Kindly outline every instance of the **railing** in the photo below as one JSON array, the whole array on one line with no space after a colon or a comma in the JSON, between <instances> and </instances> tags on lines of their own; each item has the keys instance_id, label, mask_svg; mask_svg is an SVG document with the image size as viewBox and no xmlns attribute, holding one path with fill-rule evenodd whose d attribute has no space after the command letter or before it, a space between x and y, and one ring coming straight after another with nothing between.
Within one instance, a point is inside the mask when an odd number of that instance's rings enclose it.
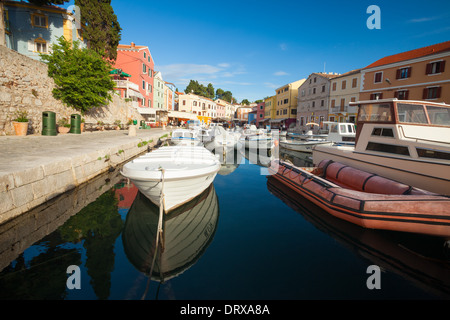
<instances>
[{"instance_id":1,"label":"railing","mask_svg":"<svg viewBox=\"0 0 450 320\"><path fill-rule=\"evenodd\" d=\"M124 88L134 90L139 92L139 85L136 84L128 80L112 80L116 83L116 87L119 88Z\"/></svg>"}]
</instances>

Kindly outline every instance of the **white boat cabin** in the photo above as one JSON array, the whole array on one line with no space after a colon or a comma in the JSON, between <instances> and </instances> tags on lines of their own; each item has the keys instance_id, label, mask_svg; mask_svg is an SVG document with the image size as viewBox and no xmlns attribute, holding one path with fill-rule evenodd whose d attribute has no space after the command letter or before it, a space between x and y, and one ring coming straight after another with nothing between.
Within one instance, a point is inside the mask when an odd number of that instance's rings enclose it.
<instances>
[{"instance_id":1,"label":"white boat cabin","mask_svg":"<svg viewBox=\"0 0 450 320\"><path fill-rule=\"evenodd\" d=\"M436 102L389 99L371 101L363 101L352 103L358 105L358 112L356 128L356 141L355 152L390 155L396 157L409 157L417 159L450 160L450 105Z\"/></svg>"}]
</instances>

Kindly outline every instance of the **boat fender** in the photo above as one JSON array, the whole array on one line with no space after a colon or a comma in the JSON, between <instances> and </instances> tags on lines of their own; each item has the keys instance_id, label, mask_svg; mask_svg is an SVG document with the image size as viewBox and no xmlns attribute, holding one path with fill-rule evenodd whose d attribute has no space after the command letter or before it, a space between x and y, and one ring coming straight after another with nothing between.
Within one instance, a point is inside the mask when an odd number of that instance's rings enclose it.
<instances>
[{"instance_id":1,"label":"boat fender","mask_svg":"<svg viewBox=\"0 0 450 320\"><path fill-rule=\"evenodd\" d=\"M319 176L323 178L327 177L326 176L326 173L328 166L334 162L333 160L323 160L319 163L318 167L323 169L321 170L323 170L321 175ZM326 162L323 166L322 168L322 164L323 162Z\"/></svg>"}]
</instances>

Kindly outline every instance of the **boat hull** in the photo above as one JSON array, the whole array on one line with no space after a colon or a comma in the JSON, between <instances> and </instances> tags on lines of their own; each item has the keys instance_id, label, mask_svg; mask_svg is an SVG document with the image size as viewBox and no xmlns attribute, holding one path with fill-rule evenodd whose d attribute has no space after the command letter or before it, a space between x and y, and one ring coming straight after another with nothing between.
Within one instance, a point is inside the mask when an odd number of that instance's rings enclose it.
<instances>
[{"instance_id":1,"label":"boat hull","mask_svg":"<svg viewBox=\"0 0 450 320\"><path fill-rule=\"evenodd\" d=\"M334 216L365 228L397 231L433 235L450 239L450 198L422 190L413 188L413 194L393 194L402 191L406 186L390 179L392 190L399 189L389 194L373 193L342 187L331 181L320 177L314 172L310 172L301 168L290 165L283 161L275 160L269 168L271 176L295 191ZM369 173L355 174L348 177L349 181L364 183L366 179L374 176L373 185L381 190L386 189L389 184L386 179ZM362 188L367 187L367 183Z\"/></svg>"},{"instance_id":2,"label":"boat hull","mask_svg":"<svg viewBox=\"0 0 450 320\"><path fill-rule=\"evenodd\" d=\"M446 195L450 195L450 168L449 164L435 161L426 161L407 159L403 159L396 157L390 157L383 155L364 154L355 151L354 147L350 146L317 145L313 151L313 163L317 164L327 159L343 163L362 170L385 176L398 181L440 194Z\"/></svg>"},{"instance_id":3,"label":"boat hull","mask_svg":"<svg viewBox=\"0 0 450 320\"><path fill-rule=\"evenodd\" d=\"M282 148L290 150L304 152L311 153L313 152L313 148L317 145L325 144L329 144L332 142L326 141L313 141L315 142L307 141L295 141L297 140L291 141L288 140L284 141L280 141L279 143Z\"/></svg>"},{"instance_id":4,"label":"boat hull","mask_svg":"<svg viewBox=\"0 0 450 320\"><path fill-rule=\"evenodd\" d=\"M124 165L121 174L130 179L135 185L150 201L159 206L163 206L165 212L172 210L192 199L209 187L220 169L220 162L216 159L214 155L203 147L164 147L149 153L134 160Z\"/></svg>"}]
</instances>

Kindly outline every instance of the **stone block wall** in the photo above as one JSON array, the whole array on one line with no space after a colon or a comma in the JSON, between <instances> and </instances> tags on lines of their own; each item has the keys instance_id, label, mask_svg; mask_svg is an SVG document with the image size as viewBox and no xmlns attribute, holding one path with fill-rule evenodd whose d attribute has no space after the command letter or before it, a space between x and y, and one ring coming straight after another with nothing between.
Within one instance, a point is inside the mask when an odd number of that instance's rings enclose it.
<instances>
[{"instance_id":1,"label":"stone block wall","mask_svg":"<svg viewBox=\"0 0 450 320\"><path fill-rule=\"evenodd\" d=\"M42 62L34 60L8 48L0 45L0 135L15 135L12 122L17 111L24 110L28 112L28 116L30 120L28 134L40 134L42 131L42 113L45 111L51 111L56 113L56 121L63 117L70 119L71 114L80 114L77 110L66 106L60 101L53 98L52 91L55 86L53 79L47 76L47 65ZM95 123L99 120L108 124L113 124L116 120L120 120L124 125L130 119L143 120L143 117L127 102L114 93L113 96L113 101L106 106L93 109L86 114L81 116L89 123Z\"/></svg>"}]
</instances>

